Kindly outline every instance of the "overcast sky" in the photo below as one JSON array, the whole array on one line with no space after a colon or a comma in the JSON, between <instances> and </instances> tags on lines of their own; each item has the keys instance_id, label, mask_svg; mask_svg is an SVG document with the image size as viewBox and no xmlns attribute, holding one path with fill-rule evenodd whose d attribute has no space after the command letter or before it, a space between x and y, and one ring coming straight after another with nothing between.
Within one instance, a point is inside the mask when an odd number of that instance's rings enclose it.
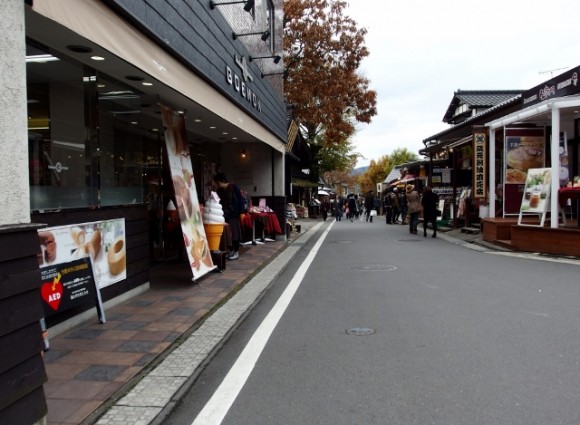
<instances>
[{"instance_id":1,"label":"overcast sky","mask_svg":"<svg viewBox=\"0 0 580 425\"><path fill-rule=\"evenodd\" d=\"M406 148L415 153L424 146L421 141L449 127L441 121L456 90L526 90L580 64L580 0L494 0L476 1L444 0L348 0L349 6L344 13L368 30L365 43L370 53L359 71L371 81L370 88L376 91L378 114L370 124L359 124L354 140L355 150L365 156L356 166L364 166L399 148Z\"/></svg>"}]
</instances>

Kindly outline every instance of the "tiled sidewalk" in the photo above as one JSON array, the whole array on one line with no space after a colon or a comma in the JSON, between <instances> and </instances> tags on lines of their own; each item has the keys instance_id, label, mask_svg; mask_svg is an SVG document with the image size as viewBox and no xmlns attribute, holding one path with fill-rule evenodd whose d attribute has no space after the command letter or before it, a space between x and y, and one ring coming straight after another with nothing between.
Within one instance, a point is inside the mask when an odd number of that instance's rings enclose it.
<instances>
[{"instance_id":1,"label":"tiled sidewalk","mask_svg":"<svg viewBox=\"0 0 580 425\"><path fill-rule=\"evenodd\" d=\"M227 261L226 270L222 273L210 273L199 280L197 285L191 282L191 271L186 263L167 263L153 268L150 273L151 289L121 304L106 311L107 322L103 325L91 320L49 340L51 349L44 356L49 381L44 386L48 407L48 425L68 425L92 422L99 411L108 401L116 399L123 394L123 387L160 358L163 351L184 334L211 310L254 274L264 264L274 257L287 246L287 241L276 241L243 249L239 261Z\"/></svg>"}]
</instances>

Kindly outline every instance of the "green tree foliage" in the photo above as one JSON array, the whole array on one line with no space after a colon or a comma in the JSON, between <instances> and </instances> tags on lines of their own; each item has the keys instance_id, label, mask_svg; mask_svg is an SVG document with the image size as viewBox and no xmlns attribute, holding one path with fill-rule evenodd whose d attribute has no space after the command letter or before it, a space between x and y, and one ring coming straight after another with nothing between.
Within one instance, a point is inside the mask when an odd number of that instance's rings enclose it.
<instances>
[{"instance_id":1,"label":"green tree foliage","mask_svg":"<svg viewBox=\"0 0 580 425\"><path fill-rule=\"evenodd\" d=\"M388 171L390 172L393 167L418 160L418 155L410 151L406 148L398 148L393 151L389 157L392 165L391 169Z\"/></svg>"}]
</instances>

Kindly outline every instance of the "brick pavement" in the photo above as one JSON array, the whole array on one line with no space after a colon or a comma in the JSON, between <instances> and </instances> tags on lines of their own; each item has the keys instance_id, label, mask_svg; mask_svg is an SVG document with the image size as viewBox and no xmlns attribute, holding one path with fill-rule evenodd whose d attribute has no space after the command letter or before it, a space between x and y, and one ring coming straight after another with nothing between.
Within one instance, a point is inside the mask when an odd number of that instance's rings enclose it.
<instances>
[{"instance_id":1,"label":"brick pavement","mask_svg":"<svg viewBox=\"0 0 580 425\"><path fill-rule=\"evenodd\" d=\"M195 285L191 281L191 271L186 263L168 263L152 268L150 275L150 289L106 311L107 323L99 324L96 319L87 321L57 336L51 336L49 329L50 349L44 356L48 379L44 387L48 405L47 425L66 425L93 424L106 425L148 424L168 409L180 389L194 374L225 336L246 313L259 295L299 249L291 245L293 239L310 237L304 233L323 220L303 219L298 222L302 227L302 234L293 233L288 241L278 241L242 248L240 260L228 262L222 274L213 272L203 277Z\"/></svg>"}]
</instances>

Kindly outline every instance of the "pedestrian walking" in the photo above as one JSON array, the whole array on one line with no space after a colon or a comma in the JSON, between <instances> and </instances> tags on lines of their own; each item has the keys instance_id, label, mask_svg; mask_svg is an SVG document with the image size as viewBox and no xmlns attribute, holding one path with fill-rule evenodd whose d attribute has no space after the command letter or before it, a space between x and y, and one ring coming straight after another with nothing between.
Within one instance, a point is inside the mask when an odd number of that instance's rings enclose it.
<instances>
[{"instance_id":1,"label":"pedestrian walking","mask_svg":"<svg viewBox=\"0 0 580 425\"><path fill-rule=\"evenodd\" d=\"M381 201L378 195L375 195L374 200L374 211L375 209L377 213L377 217L380 213L381 207Z\"/></svg>"},{"instance_id":2,"label":"pedestrian walking","mask_svg":"<svg viewBox=\"0 0 580 425\"><path fill-rule=\"evenodd\" d=\"M354 194L348 198L347 202L347 206L348 212L347 217L352 223L354 218L358 215L357 201Z\"/></svg>"},{"instance_id":3,"label":"pedestrian walking","mask_svg":"<svg viewBox=\"0 0 580 425\"><path fill-rule=\"evenodd\" d=\"M364 203L366 219L367 222L372 222L373 220L373 215L372 217L371 212L374 208L375 202L374 190L369 190L366 197L365 198Z\"/></svg>"},{"instance_id":4,"label":"pedestrian walking","mask_svg":"<svg viewBox=\"0 0 580 425\"><path fill-rule=\"evenodd\" d=\"M432 237L435 238L437 233L437 226L436 222L437 216L437 204L439 200L439 196L435 193L432 190L429 186L425 186L423 190L423 195L421 199L421 204L423 212L423 219L424 237L428 236L427 235L427 229L428 223L432 223L433 231Z\"/></svg>"},{"instance_id":5,"label":"pedestrian walking","mask_svg":"<svg viewBox=\"0 0 580 425\"><path fill-rule=\"evenodd\" d=\"M391 204L392 210L392 224L397 224L400 212L398 196L398 189L394 188L390 195Z\"/></svg>"},{"instance_id":6,"label":"pedestrian walking","mask_svg":"<svg viewBox=\"0 0 580 425\"><path fill-rule=\"evenodd\" d=\"M390 193L389 191L386 191L383 199L385 211L386 220L386 224L392 224L392 209Z\"/></svg>"},{"instance_id":7,"label":"pedestrian walking","mask_svg":"<svg viewBox=\"0 0 580 425\"><path fill-rule=\"evenodd\" d=\"M420 201L420 196L414 185L408 184L406 188L407 205L409 214L409 230L411 234L417 234L417 228L419 220L419 214L421 206Z\"/></svg>"},{"instance_id":8,"label":"pedestrian walking","mask_svg":"<svg viewBox=\"0 0 580 425\"><path fill-rule=\"evenodd\" d=\"M401 224L404 225L406 224L408 208L408 204L406 191L402 190L399 194L398 197L400 213L401 220Z\"/></svg>"},{"instance_id":9,"label":"pedestrian walking","mask_svg":"<svg viewBox=\"0 0 580 425\"><path fill-rule=\"evenodd\" d=\"M344 201L342 198L337 196L336 200L335 211L335 217L337 221L341 221L342 219L343 214L344 210Z\"/></svg>"},{"instance_id":10,"label":"pedestrian walking","mask_svg":"<svg viewBox=\"0 0 580 425\"><path fill-rule=\"evenodd\" d=\"M328 214L330 208L330 204L327 198L324 198L321 203L321 211L323 219L325 222L327 220Z\"/></svg>"}]
</instances>

